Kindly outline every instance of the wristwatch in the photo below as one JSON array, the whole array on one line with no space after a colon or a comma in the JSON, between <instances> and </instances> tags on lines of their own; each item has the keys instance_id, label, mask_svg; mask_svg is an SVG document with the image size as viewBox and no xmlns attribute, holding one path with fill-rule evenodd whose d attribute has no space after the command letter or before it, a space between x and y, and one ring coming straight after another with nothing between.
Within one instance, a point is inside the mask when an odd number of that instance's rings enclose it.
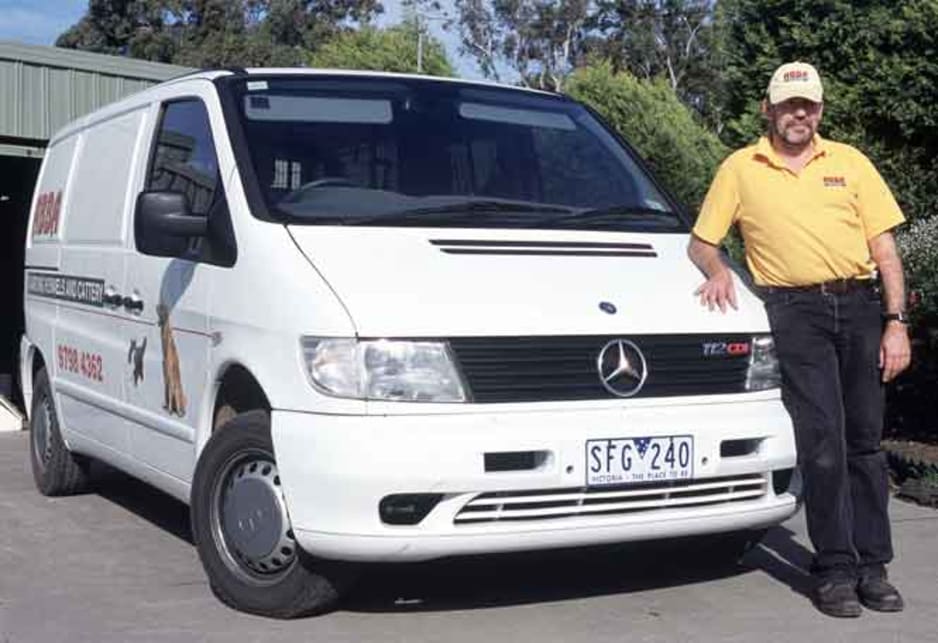
<instances>
[{"instance_id":1,"label":"wristwatch","mask_svg":"<svg viewBox=\"0 0 938 643\"><path fill-rule=\"evenodd\" d=\"M886 322L892 321L896 321L902 324L909 324L909 319L907 313L903 311L892 313L884 313L881 318Z\"/></svg>"}]
</instances>

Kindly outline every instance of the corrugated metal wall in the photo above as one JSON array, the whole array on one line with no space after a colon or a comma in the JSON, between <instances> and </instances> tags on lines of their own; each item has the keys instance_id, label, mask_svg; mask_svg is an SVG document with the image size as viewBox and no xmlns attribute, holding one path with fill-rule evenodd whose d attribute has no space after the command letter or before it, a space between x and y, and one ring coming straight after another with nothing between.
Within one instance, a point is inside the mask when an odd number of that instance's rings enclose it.
<instances>
[{"instance_id":1,"label":"corrugated metal wall","mask_svg":"<svg viewBox=\"0 0 938 643\"><path fill-rule=\"evenodd\" d=\"M187 68L63 49L0 42L0 136L21 139L47 140L63 125L95 109L161 81L191 71Z\"/></svg>"}]
</instances>

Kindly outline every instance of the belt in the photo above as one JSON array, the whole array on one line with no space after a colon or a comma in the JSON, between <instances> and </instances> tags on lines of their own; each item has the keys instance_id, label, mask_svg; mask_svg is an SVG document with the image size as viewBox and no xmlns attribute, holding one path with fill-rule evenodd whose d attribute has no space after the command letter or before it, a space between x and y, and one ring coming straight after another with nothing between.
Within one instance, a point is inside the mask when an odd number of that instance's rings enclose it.
<instances>
[{"instance_id":1,"label":"belt","mask_svg":"<svg viewBox=\"0 0 938 643\"><path fill-rule=\"evenodd\" d=\"M812 292L824 294L844 294L861 290L874 290L877 286L876 280L871 278L842 278L814 284L782 287L778 286L765 286L761 287L762 292L766 293L781 292Z\"/></svg>"}]
</instances>

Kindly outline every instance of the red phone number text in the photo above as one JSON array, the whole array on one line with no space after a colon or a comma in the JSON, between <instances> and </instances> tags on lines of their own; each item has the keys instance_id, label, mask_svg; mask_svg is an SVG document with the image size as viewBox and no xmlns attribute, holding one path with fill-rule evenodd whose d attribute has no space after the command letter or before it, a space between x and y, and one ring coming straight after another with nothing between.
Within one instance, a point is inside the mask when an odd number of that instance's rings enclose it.
<instances>
[{"instance_id":1,"label":"red phone number text","mask_svg":"<svg viewBox=\"0 0 938 643\"><path fill-rule=\"evenodd\" d=\"M70 346L64 345L59 345L57 350L58 364L60 370L78 374L88 379L100 382L104 382L103 371L103 361L101 355L80 351Z\"/></svg>"}]
</instances>

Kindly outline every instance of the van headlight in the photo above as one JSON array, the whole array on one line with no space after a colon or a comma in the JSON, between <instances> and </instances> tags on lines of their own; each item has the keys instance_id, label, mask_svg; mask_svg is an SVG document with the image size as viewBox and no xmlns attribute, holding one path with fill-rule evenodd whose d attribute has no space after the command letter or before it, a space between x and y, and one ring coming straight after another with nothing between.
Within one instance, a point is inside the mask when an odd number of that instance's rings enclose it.
<instances>
[{"instance_id":1,"label":"van headlight","mask_svg":"<svg viewBox=\"0 0 938 643\"><path fill-rule=\"evenodd\" d=\"M760 391L779 387L781 378L778 361L775 353L774 340L771 335L760 335L752 337L752 346L745 386L747 391Z\"/></svg>"},{"instance_id":2,"label":"van headlight","mask_svg":"<svg viewBox=\"0 0 938 643\"><path fill-rule=\"evenodd\" d=\"M422 402L465 402L467 396L446 342L394 340L367 340L303 337L301 343L304 365L311 382L317 389L334 396L358 399Z\"/></svg>"}]
</instances>

